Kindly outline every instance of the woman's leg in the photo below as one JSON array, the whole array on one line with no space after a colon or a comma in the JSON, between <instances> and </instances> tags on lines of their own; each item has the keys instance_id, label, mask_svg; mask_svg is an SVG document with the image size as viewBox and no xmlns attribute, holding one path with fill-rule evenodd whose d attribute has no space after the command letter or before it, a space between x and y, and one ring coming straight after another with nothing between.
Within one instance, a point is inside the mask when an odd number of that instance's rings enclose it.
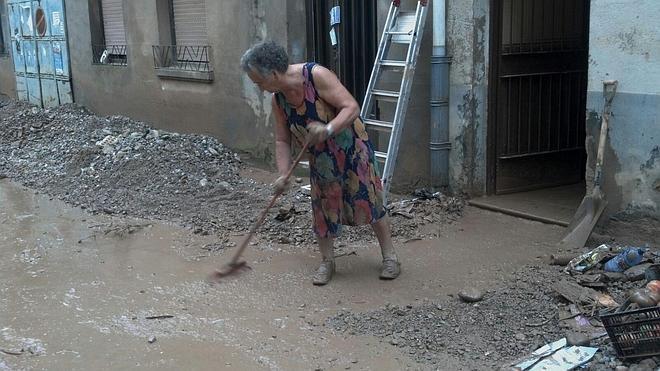
<instances>
[{"instance_id":1,"label":"woman's leg","mask_svg":"<svg viewBox=\"0 0 660 371\"><path fill-rule=\"evenodd\" d=\"M371 225L376 235L379 242L381 248L382 256L384 260L389 258L397 260L397 256L392 241L389 221L389 217L386 215L380 219L376 222Z\"/></svg>"},{"instance_id":2,"label":"woman's leg","mask_svg":"<svg viewBox=\"0 0 660 371\"><path fill-rule=\"evenodd\" d=\"M313 277L313 285L325 285L330 281L335 270L334 251L334 238L318 238L318 242L320 251L322 256L322 260L320 265Z\"/></svg>"},{"instance_id":3,"label":"woman's leg","mask_svg":"<svg viewBox=\"0 0 660 371\"><path fill-rule=\"evenodd\" d=\"M392 279L397 278L400 273L400 264L392 242L390 225L388 216L386 215L371 225L376 235L380 245L383 259L383 268L380 275L380 278L385 279Z\"/></svg>"}]
</instances>

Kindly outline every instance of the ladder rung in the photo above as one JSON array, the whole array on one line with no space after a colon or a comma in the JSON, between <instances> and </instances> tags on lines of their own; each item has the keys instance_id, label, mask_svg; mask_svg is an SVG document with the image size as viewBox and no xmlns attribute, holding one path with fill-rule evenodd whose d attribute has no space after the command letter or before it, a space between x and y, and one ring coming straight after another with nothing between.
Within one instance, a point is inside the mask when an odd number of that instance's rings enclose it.
<instances>
[{"instance_id":1,"label":"ladder rung","mask_svg":"<svg viewBox=\"0 0 660 371\"><path fill-rule=\"evenodd\" d=\"M393 60L382 60L381 64L382 66L393 67L404 67L406 66L406 62L405 61Z\"/></svg>"},{"instance_id":2,"label":"ladder rung","mask_svg":"<svg viewBox=\"0 0 660 371\"><path fill-rule=\"evenodd\" d=\"M385 161L387 158L387 154L386 152L374 151L376 159L380 161Z\"/></svg>"},{"instance_id":3,"label":"ladder rung","mask_svg":"<svg viewBox=\"0 0 660 371\"><path fill-rule=\"evenodd\" d=\"M399 96L399 92L382 90L378 90L374 89L373 91L372 89L372 94L381 100L385 101L396 102L398 101Z\"/></svg>"},{"instance_id":4,"label":"ladder rung","mask_svg":"<svg viewBox=\"0 0 660 371\"><path fill-rule=\"evenodd\" d=\"M391 130L393 127L393 123L385 121L368 119L364 120L364 122L365 126L366 124L368 128L372 127L377 130Z\"/></svg>"},{"instance_id":5,"label":"ladder rung","mask_svg":"<svg viewBox=\"0 0 660 371\"><path fill-rule=\"evenodd\" d=\"M413 31L411 30L409 31L387 31L386 33L390 35L412 35L413 33Z\"/></svg>"}]
</instances>

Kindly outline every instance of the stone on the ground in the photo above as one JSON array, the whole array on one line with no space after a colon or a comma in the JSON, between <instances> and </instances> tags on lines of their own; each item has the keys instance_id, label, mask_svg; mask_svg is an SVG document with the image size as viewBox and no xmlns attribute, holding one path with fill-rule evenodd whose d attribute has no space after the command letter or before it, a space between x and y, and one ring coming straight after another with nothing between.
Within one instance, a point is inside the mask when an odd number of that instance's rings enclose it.
<instances>
[{"instance_id":1,"label":"stone on the ground","mask_svg":"<svg viewBox=\"0 0 660 371\"><path fill-rule=\"evenodd\" d=\"M484 295L483 292L475 288L465 288L458 293L458 296L464 301L470 303L478 302L482 300Z\"/></svg>"},{"instance_id":2,"label":"stone on the ground","mask_svg":"<svg viewBox=\"0 0 660 371\"><path fill-rule=\"evenodd\" d=\"M644 279L645 275L645 272L648 267L652 265L652 263L647 263L643 264L640 264L635 266L628 269L624 272L625 275L629 281L638 281Z\"/></svg>"},{"instance_id":3,"label":"stone on the ground","mask_svg":"<svg viewBox=\"0 0 660 371\"><path fill-rule=\"evenodd\" d=\"M566 335L567 344L571 345L580 346L589 346L590 342L590 341L589 337L583 334L579 333L572 332L567 334Z\"/></svg>"}]
</instances>

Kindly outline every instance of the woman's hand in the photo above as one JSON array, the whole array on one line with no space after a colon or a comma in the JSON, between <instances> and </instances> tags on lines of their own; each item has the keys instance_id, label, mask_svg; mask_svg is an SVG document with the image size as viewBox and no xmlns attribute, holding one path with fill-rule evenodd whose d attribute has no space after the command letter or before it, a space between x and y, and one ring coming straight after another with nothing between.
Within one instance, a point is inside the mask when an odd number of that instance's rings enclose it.
<instances>
[{"instance_id":1,"label":"woman's hand","mask_svg":"<svg viewBox=\"0 0 660 371\"><path fill-rule=\"evenodd\" d=\"M314 121L307 124L308 134L307 140L311 146L315 145L328 139L329 135L329 130L328 132L327 126L317 121Z\"/></svg>"},{"instance_id":2,"label":"woman's hand","mask_svg":"<svg viewBox=\"0 0 660 371\"><path fill-rule=\"evenodd\" d=\"M277 178L273 184L273 194L279 194L277 195L284 193L289 189L290 185L290 180L284 177L285 176L281 176Z\"/></svg>"}]
</instances>

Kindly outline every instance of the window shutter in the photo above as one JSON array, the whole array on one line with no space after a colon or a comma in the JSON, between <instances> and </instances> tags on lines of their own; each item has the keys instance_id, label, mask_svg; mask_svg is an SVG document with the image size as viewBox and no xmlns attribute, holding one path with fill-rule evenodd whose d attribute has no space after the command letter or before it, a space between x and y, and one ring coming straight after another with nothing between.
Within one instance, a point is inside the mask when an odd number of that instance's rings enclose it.
<instances>
[{"instance_id":1,"label":"window shutter","mask_svg":"<svg viewBox=\"0 0 660 371\"><path fill-rule=\"evenodd\" d=\"M126 37L124 24L123 5L123 0L102 0L102 13L104 30L105 42L106 45L126 45Z\"/></svg>"},{"instance_id":2,"label":"window shutter","mask_svg":"<svg viewBox=\"0 0 660 371\"><path fill-rule=\"evenodd\" d=\"M206 24L206 19L205 0L172 0L174 20L174 25L176 40L176 45L180 46L201 45L208 45L208 40Z\"/></svg>"}]
</instances>

